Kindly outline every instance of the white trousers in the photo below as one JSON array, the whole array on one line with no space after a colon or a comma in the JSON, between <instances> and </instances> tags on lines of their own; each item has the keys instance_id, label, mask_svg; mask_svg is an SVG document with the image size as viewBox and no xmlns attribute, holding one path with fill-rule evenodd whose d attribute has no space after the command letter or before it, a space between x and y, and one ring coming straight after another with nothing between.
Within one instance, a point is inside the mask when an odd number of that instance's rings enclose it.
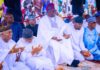
<instances>
[{"instance_id":1,"label":"white trousers","mask_svg":"<svg viewBox=\"0 0 100 70\"><path fill-rule=\"evenodd\" d=\"M63 39L63 40L59 42L60 41L52 40L50 41L49 48L51 48L47 51L53 52L49 55L55 59L51 59L54 60L55 60L55 64L60 64L64 63L69 64L69 65L73 62L74 58L73 50L71 44L71 40L69 39ZM53 60L53 62L54 62L54 61Z\"/></svg>"},{"instance_id":2,"label":"white trousers","mask_svg":"<svg viewBox=\"0 0 100 70\"><path fill-rule=\"evenodd\" d=\"M31 69L32 70L54 70L54 66L49 58L41 56L37 57L33 57L28 59L26 63Z\"/></svg>"}]
</instances>

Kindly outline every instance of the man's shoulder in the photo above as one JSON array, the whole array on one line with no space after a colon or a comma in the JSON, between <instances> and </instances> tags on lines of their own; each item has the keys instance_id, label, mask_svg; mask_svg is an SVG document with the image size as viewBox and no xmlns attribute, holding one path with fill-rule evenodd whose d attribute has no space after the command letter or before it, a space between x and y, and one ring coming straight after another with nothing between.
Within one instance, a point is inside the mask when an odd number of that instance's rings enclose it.
<instances>
[{"instance_id":1,"label":"man's shoulder","mask_svg":"<svg viewBox=\"0 0 100 70\"><path fill-rule=\"evenodd\" d=\"M55 16L57 19L61 19L61 17L57 15Z\"/></svg>"},{"instance_id":2,"label":"man's shoulder","mask_svg":"<svg viewBox=\"0 0 100 70\"><path fill-rule=\"evenodd\" d=\"M23 37L19 38L18 42L21 41L21 43L24 39L22 38Z\"/></svg>"},{"instance_id":3,"label":"man's shoulder","mask_svg":"<svg viewBox=\"0 0 100 70\"><path fill-rule=\"evenodd\" d=\"M10 39L8 43L9 47L13 47L17 44L16 43L15 41L11 39L11 41Z\"/></svg>"},{"instance_id":4,"label":"man's shoulder","mask_svg":"<svg viewBox=\"0 0 100 70\"><path fill-rule=\"evenodd\" d=\"M17 43L13 40L11 39L10 39L9 42L15 44Z\"/></svg>"},{"instance_id":5,"label":"man's shoulder","mask_svg":"<svg viewBox=\"0 0 100 70\"><path fill-rule=\"evenodd\" d=\"M20 38L17 43L17 45L19 45L23 43L24 41L24 39L22 38Z\"/></svg>"},{"instance_id":6,"label":"man's shoulder","mask_svg":"<svg viewBox=\"0 0 100 70\"><path fill-rule=\"evenodd\" d=\"M46 14L45 16L41 17L40 21L41 20L42 20L48 17L47 16Z\"/></svg>"},{"instance_id":7,"label":"man's shoulder","mask_svg":"<svg viewBox=\"0 0 100 70\"><path fill-rule=\"evenodd\" d=\"M39 39L41 38L34 36L33 37L33 41L37 43L41 43L42 40Z\"/></svg>"},{"instance_id":8,"label":"man's shoulder","mask_svg":"<svg viewBox=\"0 0 100 70\"><path fill-rule=\"evenodd\" d=\"M48 19L47 15L43 16L39 21L39 25L42 24L47 24L43 22L47 22L48 20Z\"/></svg>"}]
</instances>

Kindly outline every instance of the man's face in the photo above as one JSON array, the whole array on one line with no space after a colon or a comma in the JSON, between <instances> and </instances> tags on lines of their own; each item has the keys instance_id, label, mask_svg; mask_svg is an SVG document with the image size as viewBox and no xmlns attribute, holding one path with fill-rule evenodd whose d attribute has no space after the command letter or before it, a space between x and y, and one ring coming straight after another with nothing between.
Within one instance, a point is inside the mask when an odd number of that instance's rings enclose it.
<instances>
[{"instance_id":1,"label":"man's face","mask_svg":"<svg viewBox=\"0 0 100 70\"><path fill-rule=\"evenodd\" d=\"M94 29L96 26L96 22L93 22L88 24L89 28Z\"/></svg>"},{"instance_id":2,"label":"man's face","mask_svg":"<svg viewBox=\"0 0 100 70\"><path fill-rule=\"evenodd\" d=\"M14 19L12 15L5 15L5 21L8 23L13 23L14 21Z\"/></svg>"},{"instance_id":3,"label":"man's face","mask_svg":"<svg viewBox=\"0 0 100 70\"><path fill-rule=\"evenodd\" d=\"M8 30L1 33L1 35L2 39L6 42L8 42L12 37L12 30Z\"/></svg>"},{"instance_id":4,"label":"man's face","mask_svg":"<svg viewBox=\"0 0 100 70\"><path fill-rule=\"evenodd\" d=\"M31 43L33 38L34 37L30 38L24 38L25 41L29 43Z\"/></svg>"},{"instance_id":5,"label":"man's face","mask_svg":"<svg viewBox=\"0 0 100 70\"><path fill-rule=\"evenodd\" d=\"M96 18L96 22L100 25L100 16Z\"/></svg>"},{"instance_id":6,"label":"man's face","mask_svg":"<svg viewBox=\"0 0 100 70\"><path fill-rule=\"evenodd\" d=\"M52 10L48 10L47 13L49 17L54 17L56 13L55 9L50 9Z\"/></svg>"},{"instance_id":7,"label":"man's face","mask_svg":"<svg viewBox=\"0 0 100 70\"><path fill-rule=\"evenodd\" d=\"M35 25L36 24L36 20L34 18L33 20L29 20L29 24L31 25Z\"/></svg>"},{"instance_id":8,"label":"man's face","mask_svg":"<svg viewBox=\"0 0 100 70\"><path fill-rule=\"evenodd\" d=\"M83 24L74 22L74 27L76 30L80 30L82 26L82 25Z\"/></svg>"}]
</instances>

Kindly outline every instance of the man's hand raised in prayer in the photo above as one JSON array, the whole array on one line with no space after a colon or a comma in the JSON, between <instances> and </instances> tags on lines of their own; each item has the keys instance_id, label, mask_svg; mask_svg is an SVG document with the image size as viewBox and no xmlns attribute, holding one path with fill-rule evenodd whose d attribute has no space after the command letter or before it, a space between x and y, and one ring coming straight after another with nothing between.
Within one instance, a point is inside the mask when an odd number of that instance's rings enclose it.
<instances>
[{"instance_id":1,"label":"man's hand raised in prayer","mask_svg":"<svg viewBox=\"0 0 100 70\"><path fill-rule=\"evenodd\" d=\"M38 47L32 47L32 53L31 51L32 55L39 53L42 49L43 49L41 45L38 45Z\"/></svg>"},{"instance_id":2,"label":"man's hand raised in prayer","mask_svg":"<svg viewBox=\"0 0 100 70\"><path fill-rule=\"evenodd\" d=\"M63 39L59 39L56 37L52 37L52 39L57 41L61 41Z\"/></svg>"},{"instance_id":3,"label":"man's hand raised in prayer","mask_svg":"<svg viewBox=\"0 0 100 70\"><path fill-rule=\"evenodd\" d=\"M14 46L10 52L11 53L16 53L20 51L21 53L24 49L24 47L16 48Z\"/></svg>"},{"instance_id":4,"label":"man's hand raised in prayer","mask_svg":"<svg viewBox=\"0 0 100 70\"><path fill-rule=\"evenodd\" d=\"M23 47L19 47L21 48L16 48L16 50L23 52L25 48Z\"/></svg>"},{"instance_id":5,"label":"man's hand raised in prayer","mask_svg":"<svg viewBox=\"0 0 100 70\"><path fill-rule=\"evenodd\" d=\"M81 54L85 57L87 57L91 56L90 52L88 51L83 50L82 52L81 50Z\"/></svg>"}]
</instances>

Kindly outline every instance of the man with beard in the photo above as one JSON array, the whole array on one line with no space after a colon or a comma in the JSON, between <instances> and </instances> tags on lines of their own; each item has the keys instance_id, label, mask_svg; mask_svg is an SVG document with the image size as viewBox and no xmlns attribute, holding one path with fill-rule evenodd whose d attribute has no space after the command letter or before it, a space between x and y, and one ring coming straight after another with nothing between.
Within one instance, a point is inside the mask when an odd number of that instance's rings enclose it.
<instances>
[{"instance_id":1,"label":"man with beard","mask_svg":"<svg viewBox=\"0 0 100 70\"><path fill-rule=\"evenodd\" d=\"M55 8L53 3L49 3L51 4L48 4L47 9L46 7L47 13L48 14L41 18L41 19L39 23L38 33L37 38L38 36L41 40L42 38L42 43L44 43L46 47L44 48L46 48L48 53L48 57L51 58L52 62L56 65L54 66L65 63L66 64L74 66L78 66L79 62L80 61L75 61L74 59L74 55L72 47L71 42L69 35L62 33L64 32L64 28L65 24L63 20L59 17L57 16L55 12Z\"/></svg>"},{"instance_id":2,"label":"man with beard","mask_svg":"<svg viewBox=\"0 0 100 70\"><path fill-rule=\"evenodd\" d=\"M100 50L99 50L97 45L98 35L98 31L97 33L95 26L96 28L96 18L95 17L92 17L88 18L87 22L88 20L88 26L85 28L84 33L84 41L85 47L90 51L88 52L92 52L90 53L94 56L94 60L100 60Z\"/></svg>"},{"instance_id":3,"label":"man with beard","mask_svg":"<svg viewBox=\"0 0 100 70\"><path fill-rule=\"evenodd\" d=\"M23 70L22 69L25 68L24 70L30 70L24 63L20 62L16 62L16 53L19 51L17 50L21 50L21 48L17 48L16 50L15 46L16 44L12 39L12 31L9 25L5 25L4 27L3 23L0 27L0 70L21 70L19 69Z\"/></svg>"},{"instance_id":4,"label":"man with beard","mask_svg":"<svg viewBox=\"0 0 100 70\"><path fill-rule=\"evenodd\" d=\"M82 26L83 22L83 18L80 16L78 16L74 18L72 24L71 22L67 28L68 28L69 26L69 32L68 29L66 29L65 33L66 31L66 34L70 34L71 36L71 42L74 53L74 57L75 59L80 61L83 62L84 60L88 60L92 59L92 56L89 51L85 48L83 40L84 28Z\"/></svg>"}]
</instances>

